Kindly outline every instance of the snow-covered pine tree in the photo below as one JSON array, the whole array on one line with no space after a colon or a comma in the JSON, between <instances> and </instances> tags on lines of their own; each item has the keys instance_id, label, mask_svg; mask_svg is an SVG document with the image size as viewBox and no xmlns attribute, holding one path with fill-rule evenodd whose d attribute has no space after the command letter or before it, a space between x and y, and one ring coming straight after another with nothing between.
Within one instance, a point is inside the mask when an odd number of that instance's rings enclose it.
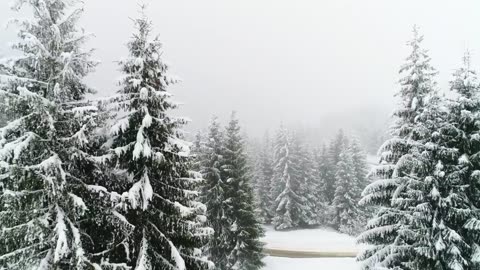
<instances>
[{"instance_id":1,"label":"snow-covered pine tree","mask_svg":"<svg viewBox=\"0 0 480 270\"><path fill-rule=\"evenodd\" d=\"M347 139L342 129L340 129L334 138L330 143L328 150L329 160L329 166L332 173L329 175L326 174L325 183L326 196L330 204L332 203L336 189L335 176L336 167L340 159L340 155L343 150L342 148L347 144Z\"/></svg>"},{"instance_id":2,"label":"snow-covered pine tree","mask_svg":"<svg viewBox=\"0 0 480 270\"><path fill-rule=\"evenodd\" d=\"M192 168L195 171L200 172L201 168L201 164L202 150L204 149L205 139L205 134L202 133L202 131L198 131L195 135L195 136L191 151L193 157Z\"/></svg>"},{"instance_id":3,"label":"snow-covered pine tree","mask_svg":"<svg viewBox=\"0 0 480 270\"><path fill-rule=\"evenodd\" d=\"M256 270L263 267L262 258L263 244L259 241L263 234L263 229L258 219L255 215L255 207L253 191L251 184L252 179L250 174L250 170L247 165L247 158L245 152L245 145L241 136L239 122L233 112L231 119L226 129L225 134L222 174L226 184L225 196L229 204L227 209L225 209L227 218L230 223L230 230L227 234L230 246L228 250L228 263L226 268L220 269L245 270Z\"/></svg>"},{"instance_id":4,"label":"snow-covered pine tree","mask_svg":"<svg viewBox=\"0 0 480 270\"><path fill-rule=\"evenodd\" d=\"M116 168L127 172L131 183L127 190L122 190L127 206L125 217L133 225L134 229L125 245L128 251L125 261L133 269L208 269L212 264L202 254L201 250L211 233L211 229L205 227L205 205L198 201L198 194L195 190L199 181L195 173L189 170L190 163L189 146L184 140L180 128L186 124L187 120L169 115L169 111L178 107L171 99L171 95L166 89L177 81L168 74L168 66L162 59L162 45L157 37L151 38L151 22L142 14L141 18L134 20L136 31L128 44L129 56L120 63L123 74L115 105L119 110L120 117L112 128L111 159L116 160Z\"/></svg>"},{"instance_id":5,"label":"snow-covered pine tree","mask_svg":"<svg viewBox=\"0 0 480 270\"><path fill-rule=\"evenodd\" d=\"M367 178L368 170L368 166L365 153L360 144L357 138L351 138L349 147L352 154L354 172L357 188L360 192L356 196L357 202L361 197L361 193L369 183Z\"/></svg>"},{"instance_id":6,"label":"snow-covered pine tree","mask_svg":"<svg viewBox=\"0 0 480 270\"><path fill-rule=\"evenodd\" d=\"M416 151L409 154L410 163L414 164L409 175L402 177L401 184L392 200L392 205L401 210L407 221L398 230L399 238L404 243L403 252L406 256L401 264L410 269L473 269L468 262L472 249L468 244L469 240L464 226L472 215L472 209L465 190L468 185L463 175L464 157L457 151L458 134L451 124L446 121L449 114L442 104L442 100L434 93L431 94L423 112L418 116L415 131L423 135L422 146L418 146ZM478 233L472 236L478 237Z\"/></svg>"},{"instance_id":7,"label":"snow-covered pine tree","mask_svg":"<svg viewBox=\"0 0 480 270\"><path fill-rule=\"evenodd\" d=\"M292 136L282 125L277 134L274 146L274 173L272 179L272 194L275 199L273 206L273 210L275 214L273 221L274 226L276 230L282 230L294 228L299 226L302 214L302 198L298 195L300 184L299 186L298 177L299 173L295 158L296 158L292 153L293 146L292 141Z\"/></svg>"},{"instance_id":8,"label":"snow-covered pine tree","mask_svg":"<svg viewBox=\"0 0 480 270\"><path fill-rule=\"evenodd\" d=\"M394 114L396 120L391 129L392 138L386 141L379 150L380 164L369 174L375 181L365 188L360 205L378 207L377 215L368 222L366 231L360 235L358 241L370 246L360 254L357 259L363 262L362 269L373 269L377 267L389 268L402 267L402 262L406 261L409 256L410 247L404 238L408 237L408 232L404 226L410 222L405 212L407 206L400 204L393 204L393 200L398 189L417 164L413 162L411 153L418 152L417 148L422 144L418 141L423 134L416 131L418 116L423 112L426 105L426 98L435 90L435 83L433 79L436 73L435 69L430 65L430 58L427 53L421 46L424 37L419 35L417 27L413 29L414 37L408 44L412 50L407 59L407 63L401 67L400 72L403 76L400 81L401 89L397 95L400 99L400 103Z\"/></svg>"},{"instance_id":9,"label":"snow-covered pine tree","mask_svg":"<svg viewBox=\"0 0 480 270\"><path fill-rule=\"evenodd\" d=\"M318 182L315 175L315 171L313 159L313 153L305 147L305 144L300 137L295 136L293 139L291 154L294 156L295 166L297 168L298 175L293 176L298 179L299 186L297 194L301 197L302 201L301 208L301 214L299 224L302 227L306 227L320 224L319 223L318 213L317 209L319 204L316 191L318 190Z\"/></svg>"},{"instance_id":10,"label":"snow-covered pine tree","mask_svg":"<svg viewBox=\"0 0 480 270\"><path fill-rule=\"evenodd\" d=\"M88 38L77 26L77 22L82 13L81 1L52 0L48 1L42 0L32 1L18 0L14 2L13 8L18 11L26 4L33 13L33 20L13 20L19 27L19 41L12 47L21 53L18 58L12 59L0 69L0 100L11 121L0 130L0 223L2 227L0 234L0 269L86 269L98 266L93 264L83 246L83 241L86 236L78 222L88 210L83 192L87 190L86 179L94 174L86 173L84 163L89 163L90 155L85 152L91 130L96 127L96 108L81 101L85 94L93 91L81 81L97 64L90 60L91 51L86 51L81 48Z\"/></svg>"},{"instance_id":11,"label":"snow-covered pine tree","mask_svg":"<svg viewBox=\"0 0 480 270\"><path fill-rule=\"evenodd\" d=\"M228 261L229 247L228 236L229 238L230 225L225 212L229 207L228 203L225 196L226 188L226 184L222 176L222 171L224 148L224 136L219 123L217 117L213 117L210 123L206 137L206 141L201 152L200 161L201 173L204 180L201 187L202 193L202 201L207 207L207 215L208 225L213 228L215 234L211 238L205 251L216 265L216 269L227 269Z\"/></svg>"},{"instance_id":12,"label":"snow-covered pine tree","mask_svg":"<svg viewBox=\"0 0 480 270\"><path fill-rule=\"evenodd\" d=\"M255 176L257 180L256 194L258 203L259 212L259 216L262 222L266 224L271 224L274 216L274 212L272 212L272 208L273 202L271 191L271 183L273 175L273 149L271 141L269 135L265 134L263 143L261 147L256 166L256 172Z\"/></svg>"},{"instance_id":13,"label":"snow-covered pine tree","mask_svg":"<svg viewBox=\"0 0 480 270\"><path fill-rule=\"evenodd\" d=\"M358 187L355 172L352 149L344 145L340 148L343 148L339 156L339 160L337 164L335 178L336 188L332 205L332 207L335 211L335 227L341 232L349 234L355 234L358 229L359 219L362 214L358 207L358 196L361 192Z\"/></svg>"},{"instance_id":14,"label":"snow-covered pine tree","mask_svg":"<svg viewBox=\"0 0 480 270\"><path fill-rule=\"evenodd\" d=\"M330 210L329 206L330 202L328 200L327 192L326 179L331 178L333 173L332 169L330 165L328 151L327 146L324 144L321 149L317 149L314 154L314 158L315 162L314 166L315 170L315 179L317 182L316 186L317 210L317 215L319 218L319 223L326 225L331 222L328 218Z\"/></svg>"},{"instance_id":15,"label":"snow-covered pine tree","mask_svg":"<svg viewBox=\"0 0 480 270\"><path fill-rule=\"evenodd\" d=\"M464 66L454 73L454 79L451 83L451 89L456 94L456 98L450 101L447 108L441 105L441 100L434 96L430 99L423 113L419 116L420 130L427 134L425 146L422 152L414 156L423 169L415 172L416 178L406 182L404 190L395 200L403 203L416 204L411 215L415 217L415 221L408 229L414 251L412 256L403 263L412 269L476 269L480 267L478 258L480 254L478 249L480 240L479 214L474 200L478 195L478 180L475 172L479 165L478 153L480 149L478 118L480 110L480 102L479 95L480 86L475 73L470 66L470 57L467 53L464 58Z\"/></svg>"}]
</instances>

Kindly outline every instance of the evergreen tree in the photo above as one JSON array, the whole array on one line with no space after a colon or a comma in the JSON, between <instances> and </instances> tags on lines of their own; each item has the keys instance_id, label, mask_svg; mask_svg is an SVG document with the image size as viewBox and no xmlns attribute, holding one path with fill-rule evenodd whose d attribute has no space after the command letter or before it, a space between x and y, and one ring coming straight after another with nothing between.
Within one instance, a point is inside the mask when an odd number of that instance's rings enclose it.
<instances>
[{"instance_id":1,"label":"evergreen tree","mask_svg":"<svg viewBox=\"0 0 480 270\"><path fill-rule=\"evenodd\" d=\"M205 143L200 157L201 173L204 180L202 187L202 200L207 207L207 215L208 225L213 228L214 233L209 242L206 251L210 258L215 264L217 269L227 269L229 250L229 245L228 241L230 226L226 212L229 207L226 196L226 184L222 176L222 167L224 163L223 156L224 152L224 135L220 129L220 125L217 118L213 117L211 121Z\"/></svg>"},{"instance_id":2,"label":"evergreen tree","mask_svg":"<svg viewBox=\"0 0 480 270\"><path fill-rule=\"evenodd\" d=\"M344 233L353 234L355 233L358 226L361 213L357 206L358 202L357 197L361 192L358 187L355 172L352 149L344 145L342 150L339 156L339 160L336 167L337 168L335 176L337 185L332 204L333 209L335 209L336 218L335 227L340 231Z\"/></svg>"},{"instance_id":3,"label":"evergreen tree","mask_svg":"<svg viewBox=\"0 0 480 270\"><path fill-rule=\"evenodd\" d=\"M411 244L414 240L409 229L412 223L411 214L412 207L416 207L413 201L402 200L401 195L405 186L412 178L412 173L421 170L415 156L421 153L422 144L429 135L422 125L426 123L419 123L420 116L424 111L430 97L435 88L433 78L436 73L432 66L426 50L420 48L423 38L414 27L414 39L408 43L412 51L407 59L407 63L401 67L400 72L404 77L400 80L401 88L398 94L400 101L399 107L394 113L396 121L391 131L392 138L386 141L380 149L380 164L369 174L376 180L364 190L361 205L378 207L375 217L368 222L366 231L360 235L359 241L370 246L357 257L363 263L363 269L388 268L401 268L406 266L402 263L412 256Z\"/></svg>"},{"instance_id":4,"label":"evergreen tree","mask_svg":"<svg viewBox=\"0 0 480 270\"><path fill-rule=\"evenodd\" d=\"M231 224L230 230L227 234L229 239L228 243L231 245L228 249L228 263L226 268L219 268L237 270L235 269L255 270L263 267L262 258L263 245L259 240L263 235L263 230L260 223L255 215L255 208L253 192L251 184L252 179L247 166L247 158L245 152L245 146L240 135L240 127L234 113L225 132L224 162L222 168L222 174L227 186L225 192L226 200L229 204L227 209L225 209L227 218Z\"/></svg>"},{"instance_id":5,"label":"evergreen tree","mask_svg":"<svg viewBox=\"0 0 480 270\"><path fill-rule=\"evenodd\" d=\"M198 180L189 169L191 160L188 144L183 141L180 128L187 123L185 119L170 116L167 112L177 107L167 90L169 86L178 81L168 75L168 67L161 58L162 54L162 46L158 38L151 38L151 23L143 16L135 20L136 32L128 45L129 57L119 63L124 74L115 104L122 113L120 118L112 128L113 137L111 147L112 159L116 160L116 168L127 172L130 182L129 188L123 191L123 197L127 206L125 217L134 228L127 242L123 244L128 250L126 259L128 266L137 269L208 269L211 263L201 256L201 249L211 233L211 229L204 227L205 217L205 206L198 201L198 194L195 190Z\"/></svg>"},{"instance_id":6,"label":"evergreen tree","mask_svg":"<svg viewBox=\"0 0 480 270\"><path fill-rule=\"evenodd\" d=\"M295 164L298 169L298 175L294 175L298 180L299 186L297 194L301 197L302 201L301 208L301 214L299 222L299 225L303 227L307 226L318 225L319 223L319 219L317 213L318 203L316 191L318 190L318 182L315 178L315 171L313 159L313 154L308 150L306 148L298 137L294 139L292 150L292 154L295 158Z\"/></svg>"},{"instance_id":7,"label":"evergreen tree","mask_svg":"<svg viewBox=\"0 0 480 270\"><path fill-rule=\"evenodd\" d=\"M480 107L480 101L478 97L479 86L475 73L470 67L468 54L464 59L464 66L455 73L452 83L452 90L459 96L448 104L448 110L440 105L441 99L430 100L425 111L418 117L425 134L432 134L426 138L425 146L422 152L414 156L423 169L415 173L416 179L410 179L405 185L405 191L399 194L397 201L415 203L412 215L416 221L408 227L412 240L413 255L403 263L412 269L475 269L479 268L478 259L478 246L479 240L478 211L470 195L478 196L477 181L471 177L478 160L475 156L479 151L478 132L478 127L475 119Z\"/></svg>"},{"instance_id":8,"label":"evergreen tree","mask_svg":"<svg viewBox=\"0 0 480 270\"><path fill-rule=\"evenodd\" d=\"M265 134L264 142L261 147L259 155L256 166L256 173L257 183L256 192L258 200L259 215L262 222L269 225L272 221L274 216L274 212L272 212L272 208L273 202L271 191L271 183L273 175L273 156L272 145L269 138L268 134Z\"/></svg>"},{"instance_id":9,"label":"evergreen tree","mask_svg":"<svg viewBox=\"0 0 480 270\"><path fill-rule=\"evenodd\" d=\"M359 142L356 138L352 138L354 139L350 139L350 149L352 156L354 174L356 182L357 189L361 191L354 195L357 202L361 197L361 193L369 183L367 178L368 170L368 165L366 159L366 155Z\"/></svg>"},{"instance_id":10,"label":"evergreen tree","mask_svg":"<svg viewBox=\"0 0 480 270\"><path fill-rule=\"evenodd\" d=\"M300 185L298 177L299 174L298 169L293 151L292 137L289 135L287 130L282 125L277 134L274 149L274 172L272 180L272 190L273 198L275 198L273 210L275 211L275 215L273 222L275 229L280 230L294 228L299 226L302 215L302 206L303 200L298 194Z\"/></svg>"},{"instance_id":11,"label":"evergreen tree","mask_svg":"<svg viewBox=\"0 0 480 270\"><path fill-rule=\"evenodd\" d=\"M340 159L340 155L343 149L341 148L346 145L347 141L345 136L343 130L339 130L336 136L331 142L328 150L329 158L329 166L332 171L331 175L325 174L325 189L326 193L325 193L329 203L332 204L336 187L335 179L336 181L335 175L336 167Z\"/></svg>"},{"instance_id":12,"label":"evergreen tree","mask_svg":"<svg viewBox=\"0 0 480 270\"><path fill-rule=\"evenodd\" d=\"M82 13L82 9L78 7L79 1L54 0L50 1L41 0L33 1L19 0L14 2L14 9L18 11L25 5L31 8L34 19L29 21L15 20L19 26L19 42L13 46L21 55L0 68L0 100L11 121L0 130L0 218L2 229L0 233L0 269L87 269L97 267L90 259L90 255L84 248L84 240L88 237L80 226L80 220L88 210L85 200L88 194L87 184L96 173L85 171L91 157L86 150L90 133L97 126L96 109L82 101L84 95L93 91L81 81L97 64L89 59L91 52L81 49L88 37L77 28L77 22Z\"/></svg>"},{"instance_id":13,"label":"evergreen tree","mask_svg":"<svg viewBox=\"0 0 480 270\"><path fill-rule=\"evenodd\" d=\"M319 219L319 223L324 224L328 224L330 221L328 217L330 208L327 193L327 184L326 179L329 179L333 173L332 169L330 165L328 151L326 145L323 145L321 149L316 151L314 156L315 162L315 178L317 182L316 185L315 197L317 198L317 208L316 212Z\"/></svg>"}]
</instances>

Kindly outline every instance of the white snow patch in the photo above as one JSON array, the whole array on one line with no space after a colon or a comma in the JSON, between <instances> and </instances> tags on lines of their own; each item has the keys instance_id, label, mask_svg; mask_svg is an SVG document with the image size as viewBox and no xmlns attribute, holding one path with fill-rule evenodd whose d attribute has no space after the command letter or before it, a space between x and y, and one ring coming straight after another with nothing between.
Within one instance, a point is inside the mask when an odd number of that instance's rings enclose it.
<instances>
[{"instance_id":1,"label":"white snow patch","mask_svg":"<svg viewBox=\"0 0 480 270\"><path fill-rule=\"evenodd\" d=\"M354 237L334 231L334 230L327 228L306 229L291 231L275 231L270 225L265 227L266 232L265 237L261 240L266 243L266 248L275 249L279 249L301 251L336 252L334 251L343 252L357 252L361 250L361 245L357 245Z\"/></svg>"}]
</instances>

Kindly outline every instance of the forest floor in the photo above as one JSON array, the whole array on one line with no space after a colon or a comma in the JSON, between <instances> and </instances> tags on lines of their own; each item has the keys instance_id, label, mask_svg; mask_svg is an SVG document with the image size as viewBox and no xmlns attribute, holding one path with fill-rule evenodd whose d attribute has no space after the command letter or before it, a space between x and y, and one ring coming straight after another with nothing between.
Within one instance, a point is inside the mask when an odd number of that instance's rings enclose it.
<instances>
[{"instance_id":1,"label":"forest floor","mask_svg":"<svg viewBox=\"0 0 480 270\"><path fill-rule=\"evenodd\" d=\"M317 269L334 270L358 270L359 266L355 261L355 257L361 247L355 245L355 238L344 234L341 234L330 229L322 228L300 230L281 232L276 231L271 227L266 227L266 234L262 241L266 242L265 253L269 255L265 260L266 265L265 270L285 270L289 269L310 270Z\"/></svg>"}]
</instances>

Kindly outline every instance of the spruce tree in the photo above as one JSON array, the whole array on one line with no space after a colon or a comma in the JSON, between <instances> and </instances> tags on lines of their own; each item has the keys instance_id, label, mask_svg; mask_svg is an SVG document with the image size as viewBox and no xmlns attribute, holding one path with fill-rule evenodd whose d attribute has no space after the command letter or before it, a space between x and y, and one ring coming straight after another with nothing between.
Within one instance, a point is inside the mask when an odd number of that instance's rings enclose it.
<instances>
[{"instance_id":1,"label":"spruce tree","mask_svg":"<svg viewBox=\"0 0 480 270\"><path fill-rule=\"evenodd\" d=\"M356 138L352 138L349 145L352 155L354 173L357 187L361 191L355 196L358 201L361 197L361 193L369 183L367 176L368 172L368 165L366 159L366 155L359 142Z\"/></svg>"},{"instance_id":2,"label":"spruce tree","mask_svg":"<svg viewBox=\"0 0 480 270\"><path fill-rule=\"evenodd\" d=\"M327 198L329 203L332 203L334 195L336 189L335 176L336 167L340 159L340 155L347 141L345 136L343 130L340 129L334 138L331 142L328 150L329 160L329 166L332 173L329 175L325 173L325 189Z\"/></svg>"},{"instance_id":3,"label":"spruce tree","mask_svg":"<svg viewBox=\"0 0 480 270\"><path fill-rule=\"evenodd\" d=\"M313 155L305 146L305 145L300 138L296 137L293 143L292 152L291 152L294 157L295 164L298 169L298 175L295 175L299 184L298 190L298 194L301 198L302 202L301 207L301 214L299 222L299 226L306 227L320 224L319 223L319 219L317 211L319 201L317 197L318 183L315 173L315 169L313 159Z\"/></svg>"},{"instance_id":4,"label":"spruce tree","mask_svg":"<svg viewBox=\"0 0 480 270\"><path fill-rule=\"evenodd\" d=\"M263 230L261 225L255 214L255 208L253 192L251 184L252 179L250 174L250 170L247 165L247 158L245 152L245 145L240 134L240 127L234 113L226 129L225 137L222 174L226 184L225 194L226 200L229 204L227 209L225 209L227 218L231 225L229 232L226 232L230 246L228 248L228 260L227 267L218 269L247 270L255 270L263 267L262 259L264 255L262 254L263 246L259 238L263 236Z\"/></svg>"},{"instance_id":5,"label":"spruce tree","mask_svg":"<svg viewBox=\"0 0 480 270\"><path fill-rule=\"evenodd\" d=\"M293 151L292 137L284 127L282 126L279 130L276 137L274 148L274 172L272 180L272 194L275 199L273 206L273 211L275 212L275 216L273 222L275 229L280 230L295 228L299 226L302 215L302 206L303 200L299 195L298 168Z\"/></svg>"},{"instance_id":6,"label":"spruce tree","mask_svg":"<svg viewBox=\"0 0 480 270\"><path fill-rule=\"evenodd\" d=\"M214 234L211 238L206 248L206 251L210 258L215 264L217 269L227 269L229 250L229 245L228 241L230 225L226 212L229 207L226 196L226 186L225 179L222 178L222 167L224 163L223 156L224 152L224 136L219 123L217 117L213 117L208 128L208 133L206 137L206 141L201 152L200 161L200 171L204 180L201 187L202 193L202 201L207 207L207 215L208 225L214 230Z\"/></svg>"},{"instance_id":7,"label":"spruce tree","mask_svg":"<svg viewBox=\"0 0 480 270\"><path fill-rule=\"evenodd\" d=\"M420 153L425 138L429 135L419 123L419 116L423 113L428 102L429 97L435 89L434 77L436 72L430 64L430 58L425 50L420 47L424 37L418 34L418 29L414 27L414 37L408 44L412 50L407 59L407 63L401 67L400 72L403 76L400 81L401 89L397 95L400 99L400 103L394 114L396 120L391 130L392 138L386 141L379 150L380 158L380 164L369 174L375 181L364 189L361 205L374 207L378 208L376 215L368 222L366 231L359 236L359 241L370 246L358 256L358 260L363 261L362 269L372 269L380 267L387 268L404 268L403 262L407 261L412 256L411 235L408 229L412 222L410 213L415 203L402 200L401 195L405 186L411 179L411 173L420 170L414 155Z\"/></svg>"},{"instance_id":8,"label":"spruce tree","mask_svg":"<svg viewBox=\"0 0 480 270\"><path fill-rule=\"evenodd\" d=\"M315 170L315 178L317 182L316 187L315 196L317 199L317 208L316 210L319 221L320 225L321 224L327 225L330 221L328 217L330 208L327 193L327 183L326 179L329 179L334 172L333 171L330 165L327 146L323 145L321 149L316 149L314 158L315 162L314 166Z\"/></svg>"},{"instance_id":9,"label":"spruce tree","mask_svg":"<svg viewBox=\"0 0 480 270\"><path fill-rule=\"evenodd\" d=\"M274 216L272 209L273 201L271 191L271 183L273 175L273 150L271 142L268 134L266 134L262 145L260 151L256 166L256 173L257 183L256 192L258 200L259 216L262 222L266 224L271 224Z\"/></svg>"},{"instance_id":10,"label":"spruce tree","mask_svg":"<svg viewBox=\"0 0 480 270\"><path fill-rule=\"evenodd\" d=\"M457 97L449 102L447 107L440 106L443 101L437 97L430 100L424 112L418 117L424 132L431 135L426 138L425 146L422 152L414 156L422 169L415 173L415 179L410 179L405 185L405 191L399 194L397 201L415 204L411 215L416 219L408 228L412 244L413 254L403 263L412 269L475 269L479 268L478 259L478 248L480 227L476 226L479 214L474 202L474 197L479 195L476 189L477 180L470 177L479 163L475 155L479 152L478 129L475 118L480 108L480 101L478 97L479 86L475 73L470 66L469 55L464 57L464 66L455 73L451 86Z\"/></svg>"},{"instance_id":11,"label":"spruce tree","mask_svg":"<svg viewBox=\"0 0 480 270\"><path fill-rule=\"evenodd\" d=\"M343 145L336 168L336 172L335 176L336 182L336 188L332 204L332 208L335 210L335 227L341 232L349 234L355 234L359 223L359 219L361 216L361 212L358 208L358 195L361 192L358 187L355 172L352 149L344 145Z\"/></svg>"},{"instance_id":12,"label":"spruce tree","mask_svg":"<svg viewBox=\"0 0 480 270\"><path fill-rule=\"evenodd\" d=\"M190 163L189 146L184 140L180 128L186 124L186 119L170 116L169 111L177 107L167 89L178 81L169 75L168 66L162 59L162 45L157 37L151 38L151 22L144 15L135 21L136 32L128 44L129 56L120 63L123 74L115 105L119 110L119 117L112 129L111 153L117 169L126 171L130 181L128 189L120 191L126 203L125 217L134 229L124 245L128 251L125 260L129 267L136 269L208 269L211 263L202 256L201 250L212 230L204 226L205 218L205 206L198 201L198 194L195 190L198 182L193 172L189 170Z\"/></svg>"},{"instance_id":13,"label":"spruce tree","mask_svg":"<svg viewBox=\"0 0 480 270\"><path fill-rule=\"evenodd\" d=\"M84 248L84 239L90 237L82 230L80 221L88 210L86 199L89 195L87 185L97 173L86 171L92 157L86 150L91 131L97 126L96 108L82 101L86 93L94 92L81 81L97 64L90 59L91 51L81 48L88 38L76 25L82 13L79 1L52 0L14 1L13 8L18 11L26 4L33 12L33 20L14 20L19 26L19 42L12 47L20 52L19 57L11 60L0 68L0 96L2 111L8 112L9 123L0 130L0 170L2 175L0 182L0 223L2 227L0 234L0 269L90 269L98 266L90 260L90 255Z\"/></svg>"}]
</instances>

